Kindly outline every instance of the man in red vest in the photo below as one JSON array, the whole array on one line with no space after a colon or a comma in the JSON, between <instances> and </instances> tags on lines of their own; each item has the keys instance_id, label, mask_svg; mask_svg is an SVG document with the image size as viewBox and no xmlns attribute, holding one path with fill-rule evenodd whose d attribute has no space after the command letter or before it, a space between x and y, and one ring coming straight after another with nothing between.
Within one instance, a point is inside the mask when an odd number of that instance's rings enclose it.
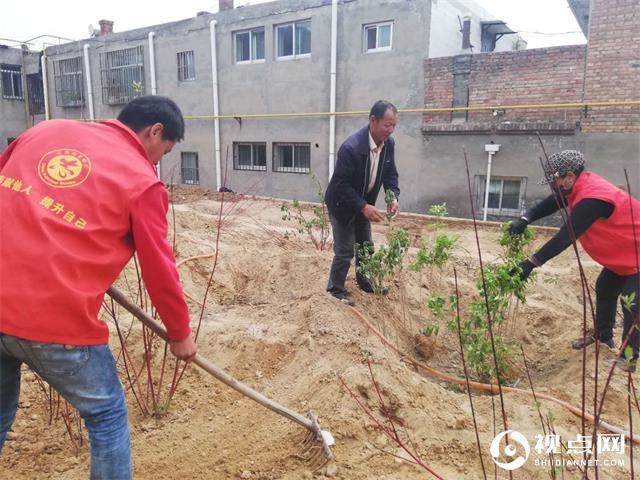
<instances>
[{"instance_id":1,"label":"man in red vest","mask_svg":"<svg viewBox=\"0 0 640 480\"><path fill-rule=\"evenodd\" d=\"M638 307L640 276L638 265L640 253L640 202L629 194L594 173L585 171L583 155L579 151L566 150L550 156L545 168L545 178L542 183L551 183L555 193L530 209L518 220L510 223L510 233L521 234L529 223L554 213L563 205L567 206L569 228L563 226L557 234L521 265L522 271L521 278L526 279L535 267L539 267L563 251L572 244L572 237L578 239L586 252L604 267L596 282L596 328L592 335L573 341L572 348L583 349L597 340L614 349L613 332L618 298L620 298L624 317L622 342L631 347L632 357L627 359L623 348L615 364L624 371L635 371L639 352Z\"/></svg>"},{"instance_id":2,"label":"man in red vest","mask_svg":"<svg viewBox=\"0 0 640 480\"><path fill-rule=\"evenodd\" d=\"M53 387L80 412L88 431L91 445L91 479L131 479L131 456L126 404L116 365L108 346L108 326L98 316L104 295L136 251L145 285L168 332L171 352L180 359L190 361L198 351L191 335L189 315L180 284L172 249L167 240L167 219L168 195L153 166L184 137L184 120L178 106L167 97L137 97L123 109L117 120L95 123L61 120L42 122L21 135L0 155L0 450L13 423L18 404L21 363L26 364Z\"/></svg>"}]
</instances>

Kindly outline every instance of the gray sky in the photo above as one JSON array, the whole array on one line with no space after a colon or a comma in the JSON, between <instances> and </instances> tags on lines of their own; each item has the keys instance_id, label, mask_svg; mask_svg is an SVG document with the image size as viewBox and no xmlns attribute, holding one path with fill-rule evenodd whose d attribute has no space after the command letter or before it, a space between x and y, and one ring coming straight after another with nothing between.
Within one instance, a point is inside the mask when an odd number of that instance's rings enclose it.
<instances>
[{"instance_id":1,"label":"gray sky","mask_svg":"<svg viewBox=\"0 0 640 480\"><path fill-rule=\"evenodd\" d=\"M175 2L137 0L112 0L102 1L80 0L62 0L58 1L44 0L3 1L0 17L0 38L24 41L46 34L78 40L89 37L88 30L90 23L97 29L99 19L114 20L114 31L121 31L193 17L200 11L217 12L217 0L179 0ZM498 18L506 22L511 29L519 31L528 44L528 48L585 43L583 36L565 0L475 0L486 10ZM267 0L235 0L235 6L262 3ZM556 35L565 32L580 32L571 34ZM47 39L48 42L57 43L56 39ZM40 47L35 43L32 48Z\"/></svg>"}]
</instances>

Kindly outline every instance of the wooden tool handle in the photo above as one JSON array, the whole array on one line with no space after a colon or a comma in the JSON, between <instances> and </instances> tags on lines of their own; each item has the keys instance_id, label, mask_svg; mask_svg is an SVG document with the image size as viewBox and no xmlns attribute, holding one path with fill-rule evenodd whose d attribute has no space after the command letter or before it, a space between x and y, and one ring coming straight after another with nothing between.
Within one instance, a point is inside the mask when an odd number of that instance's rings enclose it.
<instances>
[{"instance_id":1,"label":"wooden tool handle","mask_svg":"<svg viewBox=\"0 0 640 480\"><path fill-rule=\"evenodd\" d=\"M210 374L220 381L247 397L280 415L285 417L295 422L320 436L320 431L317 425L310 419L270 399L243 383L237 380L205 358L197 353L193 362L202 369ZM152 318L138 306L130 302L123 292L115 287L111 287L107 292L110 296L114 300L132 314L146 326L163 339L168 342L168 337L165 328L158 322Z\"/></svg>"}]
</instances>

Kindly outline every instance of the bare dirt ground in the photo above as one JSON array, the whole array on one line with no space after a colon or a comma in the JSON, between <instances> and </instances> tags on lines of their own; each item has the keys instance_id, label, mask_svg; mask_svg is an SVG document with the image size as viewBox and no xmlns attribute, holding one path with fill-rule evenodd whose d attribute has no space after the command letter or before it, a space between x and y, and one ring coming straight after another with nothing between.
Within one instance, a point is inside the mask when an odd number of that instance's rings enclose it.
<instances>
[{"instance_id":1,"label":"bare dirt ground","mask_svg":"<svg viewBox=\"0 0 640 480\"><path fill-rule=\"evenodd\" d=\"M351 270L348 281L359 311L402 352L402 356L385 346L350 308L332 299L324 291L332 252L318 252L303 237L289 236L295 225L282 219L279 202L226 194L217 263L198 340L201 354L260 392L301 413L313 411L336 439L335 460L321 468L301 458L304 429L236 393L195 367L189 368L167 413L159 417L144 417L128 390L135 479L305 479L318 478L406 480L431 477L428 473L397 458L407 456L381 432L337 381L339 374L378 418L384 418L365 359L370 357L374 376L392 418L409 436L425 463L445 479L482 479L467 391L457 385L437 380L405 360L415 357L424 364L457 377L463 377L457 337L444 328L428 361L417 357L413 336L430 316L423 301L431 290L453 293L452 265L457 266L463 307L474 298L478 261L473 227L467 222L447 222L446 231L459 236L461 245L451 265L442 272L405 273L383 300L357 291ZM582 334L582 305L578 271L573 253L569 250L543 267L528 294L528 301L499 333L511 337L526 350L535 389L580 407L583 356L570 348L570 341ZM14 427L0 457L0 479L87 479L89 460L87 441L76 451L60 418L49 423L43 395L32 375L25 370L20 407ZM220 195L199 190L177 190L174 196L175 232L178 261L215 252ZM534 461L548 458L533 451L535 436L543 433L533 398L507 392L504 396L509 428L523 433L533 447L528 462L512 474L515 479L550 479L549 468L534 465ZM495 433L503 430L498 397L474 391L473 396L487 475L494 478L494 465L488 450ZM626 375L614 373L603 411L603 419L628 431ZM201 302L214 260L212 256L185 262L179 267L186 293ZM542 415L552 414L557 432L566 440L576 440L581 421L558 404L541 401ZM400 215L394 227L408 229L413 243L412 256L418 239L432 234L432 218ZM604 454L601 459L625 460L625 466L600 466L599 479L628 479L631 462L628 442L624 454ZM494 261L500 253L497 226L483 226L479 231L484 262ZM595 354L592 347L587 352L587 407L592 412ZM508 384L529 389L520 357L516 356ZM601 352L598 384L601 392L609 368L603 361L616 355L605 347ZM592 284L600 268L583 254L583 262ZM390 227L376 224L373 240L384 243ZM582 478L577 468L567 466L558 478ZM189 301L195 323L201 310L195 301ZM541 244L551 233L539 232L535 243ZM111 339L114 353L120 350L117 335ZM509 478L506 471L498 469L496 478ZM633 425L640 425L636 407Z\"/></svg>"}]
</instances>

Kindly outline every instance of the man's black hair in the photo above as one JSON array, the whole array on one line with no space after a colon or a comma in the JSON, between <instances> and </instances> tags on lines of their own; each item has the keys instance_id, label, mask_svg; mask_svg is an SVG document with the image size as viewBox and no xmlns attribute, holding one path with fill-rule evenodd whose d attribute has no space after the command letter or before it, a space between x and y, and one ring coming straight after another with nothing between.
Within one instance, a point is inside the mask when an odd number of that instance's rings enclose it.
<instances>
[{"instance_id":1,"label":"man's black hair","mask_svg":"<svg viewBox=\"0 0 640 480\"><path fill-rule=\"evenodd\" d=\"M383 118L387 110L391 109L395 113L397 114L397 108L391 103L387 101L383 100L379 100L374 103L371 109L369 117L374 116L378 120Z\"/></svg>"},{"instance_id":2,"label":"man's black hair","mask_svg":"<svg viewBox=\"0 0 640 480\"><path fill-rule=\"evenodd\" d=\"M159 96L139 96L127 104L119 114L117 119L137 133L147 127L159 122L164 126L162 136L163 140L180 141L184 138L184 129L185 131L184 119L180 110L176 103L167 97Z\"/></svg>"}]
</instances>

